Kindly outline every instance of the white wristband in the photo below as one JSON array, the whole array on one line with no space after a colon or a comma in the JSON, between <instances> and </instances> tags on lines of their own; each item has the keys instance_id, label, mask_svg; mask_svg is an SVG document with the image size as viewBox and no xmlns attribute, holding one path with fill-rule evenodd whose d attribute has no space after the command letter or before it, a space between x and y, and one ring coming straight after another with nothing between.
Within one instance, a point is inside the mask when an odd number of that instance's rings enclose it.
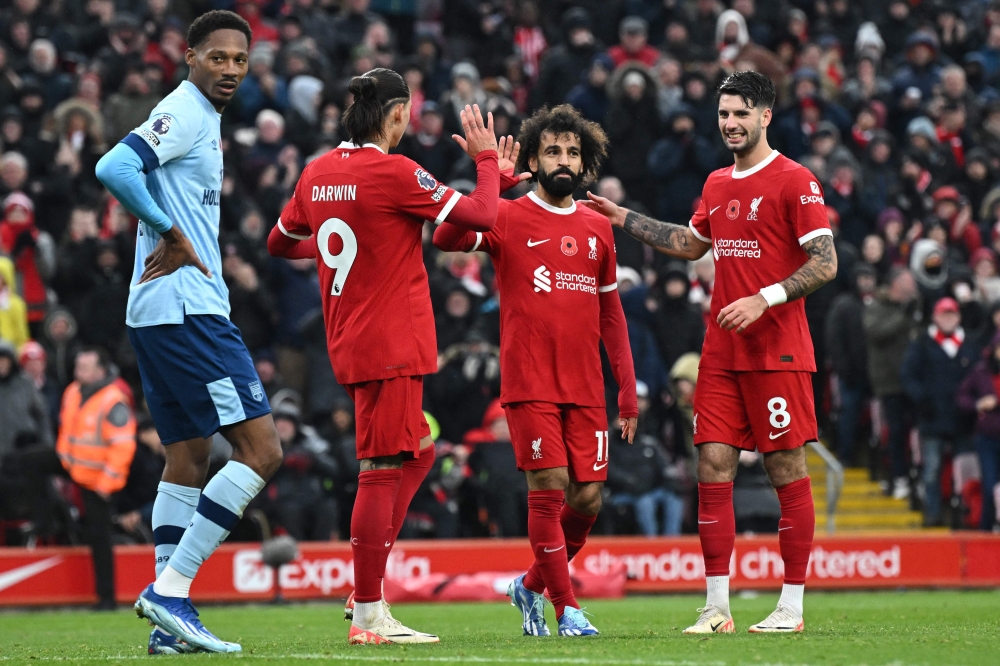
<instances>
[{"instance_id":1,"label":"white wristband","mask_svg":"<svg viewBox=\"0 0 1000 666\"><path fill-rule=\"evenodd\" d=\"M776 283L763 288L758 292L764 297L770 308L776 305L787 303L787 294L784 289L780 284Z\"/></svg>"}]
</instances>

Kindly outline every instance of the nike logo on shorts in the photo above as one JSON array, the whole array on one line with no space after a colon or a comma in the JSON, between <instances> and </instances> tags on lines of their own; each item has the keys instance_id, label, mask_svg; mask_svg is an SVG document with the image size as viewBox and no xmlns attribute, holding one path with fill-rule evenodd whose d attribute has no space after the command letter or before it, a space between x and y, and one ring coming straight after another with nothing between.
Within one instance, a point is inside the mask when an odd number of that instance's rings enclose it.
<instances>
[{"instance_id":1,"label":"nike logo on shorts","mask_svg":"<svg viewBox=\"0 0 1000 666\"><path fill-rule=\"evenodd\" d=\"M780 432L776 434L772 432L769 435L770 440L774 440L786 434L790 431L790 429L786 429L786 430Z\"/></svg>"},{"instance_id":2,"label":"nike logo on shorts","mask_svg":"<svg viewBox=\"0 0 1000 666\"><path fill-rule=\"evenodd\" d=\"M544 552L549 553L556 552L564 548L564 546L560 546L560 547L554 549L544 548Z\"/></svg>"},{"instance_id":3,"label":"nike logo on shorts","mask_svg":"<svg viewBox=\"0 0 1000 666\"><path fill-rule=\"evenodd\" d=\"M596 463L594 464L593 468L594 472L599 471L608 465L608 463L607 462L603 463L605 464L599 465Z\"/></svg>"},{"instance_id":4,"label":"nike logo on shorts","mask_svg":"<svg viewBox=\"0 0 1000 666\"><path fill-rule=\"evenodd\" d=\"M720 208L722 206L716 206L716 207L711 209L709 215L714 214L714 212ZM714 632L714 629L713 630Z\"/></svg>"},{"instance_id":5,"label":"nike logo on shorts","mask_svg":"<svg viewBox=\"0 0 1000 666\"><path fill-rule=\"evenodd\" d=\"M527 245L529 248L534 247L541 244L549 241L551 239L546 239L538 241L534 241L534 242L529 238L527 242Z\"/></svg>"}]
</instances>

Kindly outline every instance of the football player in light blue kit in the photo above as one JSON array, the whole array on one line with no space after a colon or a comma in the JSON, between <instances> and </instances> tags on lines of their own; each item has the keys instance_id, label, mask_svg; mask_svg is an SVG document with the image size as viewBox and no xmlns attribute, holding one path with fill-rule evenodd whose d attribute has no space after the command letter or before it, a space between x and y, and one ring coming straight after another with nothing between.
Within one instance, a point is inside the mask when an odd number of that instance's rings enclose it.
<instances>
[{"instance_id":1,"label":"football player in light blue kit","mask_svg":"<svg viewBox=\"0 0 1000 666\"><path fill-rule=\"evenodd\" d=\"M128 334L136 353L145 397L166 451L166 465L152 513L157 578L136 601L136 612L156 625L149 639L150 654L201 651L238 652L240 645L221 641L203 626L189 598L189 588L201 564L228 535L246 507L280 465L283 456L266 396L238 330L230 321L228 291L222 279L218 240L223 164L220 131L220 116L246 74L251 31L246 21L230 11L211 11L198 18L190 27L186 57L191 74L153 110L148 121L122 139L97 165L97 177L140 222L127 313ZM219 430L233 446L232 458L204 489L212 435Z\"/></svg>"}]
</instances>

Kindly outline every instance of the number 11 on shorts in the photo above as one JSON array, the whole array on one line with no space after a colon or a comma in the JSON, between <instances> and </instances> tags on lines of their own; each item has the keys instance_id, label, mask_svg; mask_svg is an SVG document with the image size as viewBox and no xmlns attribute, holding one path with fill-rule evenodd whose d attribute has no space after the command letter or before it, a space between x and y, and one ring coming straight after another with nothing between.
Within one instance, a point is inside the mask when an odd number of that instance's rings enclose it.
<instances>
[{"instance_id":1,"label":"number 11 on shorts","mask_svg":"<svg viewBox=\"0 0 1000 666\"><path fill-rule=\"evenodd\" d=\"M598 463L609 459L608 456L609 438L608 431L594 431L597 439L597 455L596 459Z\"/></svg>"}]
</instances>

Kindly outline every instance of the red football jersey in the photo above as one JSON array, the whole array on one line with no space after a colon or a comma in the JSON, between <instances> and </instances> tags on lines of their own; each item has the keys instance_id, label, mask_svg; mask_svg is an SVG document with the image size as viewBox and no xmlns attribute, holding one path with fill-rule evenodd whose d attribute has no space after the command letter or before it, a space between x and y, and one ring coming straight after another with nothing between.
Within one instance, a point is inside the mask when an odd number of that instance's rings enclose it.
<instances>
[{"instance_id":1,"label":"red football jersey","mask_svg":"<svg viewBox=\"0 0 1000 666\"><path fill-rule=\"evenodd\" d=\"M825 207L822 187L810 170L774 151L755 167L742 172L729 167L712 172L704 185L701 204L689 224L697 238L711 244L716 266L716 278L711 307L712 321L707 330L701 362L701 366L737 371L816 371L814 351L807 324L803 299L770 308L741 334L723 330L716 322L720 310L741 298L755 294L762 288L785 280L809 259L800 246L819 235L832 235Z\"/></svg>"},{"instance_id":2,"label":"red football jersey","mask_svg":"<svg viewBox=\"0 0 1000 666\"><path fill-rule=\"evenodd\" d=\"M301 240L315 234L318 249L317 261L330 357L337 381L342 384L434 373L437 369L436 335L427 275L422 259L422 226L425 220L444 221L462 195L436 180L412 160L400 155L386 155L374 143L359 147L344 143L311 163L303 170L293 196L283 211L278 223L285 234Z\"/></svg>"},{"instance_id":3,"label":"red football jersey","mask_svg":"<svg viewBox=\"0 0 1000 666\"><path fill-rule=\"evenodd\" d=\"M607 218L577 204L559 209L544 202L533 192L514 201L501 200L496 226L492 231L476 235L476 249L488 252L494 261L500 300L501 351L501 401L505 404L530 401L605 407L603 378L599 346L601 339L599 293L616 289L616 258L612 231Z\"/></svg>"}]
</instances>

